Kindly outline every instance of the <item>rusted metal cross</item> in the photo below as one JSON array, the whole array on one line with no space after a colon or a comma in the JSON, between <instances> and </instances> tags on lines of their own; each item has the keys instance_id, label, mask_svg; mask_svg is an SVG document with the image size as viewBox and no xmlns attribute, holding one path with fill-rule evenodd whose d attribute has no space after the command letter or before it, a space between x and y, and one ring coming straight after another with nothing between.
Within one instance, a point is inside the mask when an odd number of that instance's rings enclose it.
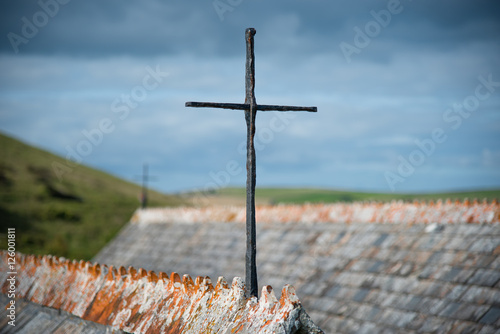
<instances>
[{"instance_id":1,"label":"rusted metal cross","mask_svg":"<svg viewBox=\"0 0 500 334\"><path fill-rule=\"evenodd\" d=\"M255 195L256 173L254 141L255 129L255 120L257 110L264 111L299 111L318 112L316 107L285 106L275 105L258 105L254 94L255 82L254 36L256 32L252 27L246 30L246 66L245 85L246 95L244 104L230 103L200 102L186 102L185 107L200 107L217 108L239 110L244 110L247 127L247 158L246 165L247 171L246 194L246 228L247 242L245 274L246 290L246 298L258 297L257 269L256 268L256 235L255 212Z\"/></svg>"}]
</instances>

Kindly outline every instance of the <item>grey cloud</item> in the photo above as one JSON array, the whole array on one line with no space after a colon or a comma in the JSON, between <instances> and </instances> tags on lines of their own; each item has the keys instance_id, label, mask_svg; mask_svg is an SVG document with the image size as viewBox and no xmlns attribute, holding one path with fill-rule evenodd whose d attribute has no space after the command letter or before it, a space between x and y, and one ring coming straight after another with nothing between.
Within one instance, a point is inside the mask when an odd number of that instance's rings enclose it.
<instances>
[{"instance_id":1,"label":"grey cloud","mask_svg":"<svg viewBox=\"0 0 500 334\"><path fill-rule=\"evenodd\" d=\"M125 54L138 56L192 53L204 55L228 55L241 53L241 47L234 45L240 41L244 29L251 25L266 32L258 38L263 52L290 51L300 54L338 50L340 41L352 42L354 26L362 27L373 18L369 11L379 12L388 6L386 2L359 1L355 2L341 1L243 1L232 10L224 13L224 21L220 21L212 1L163 1L155 0L139 2L107 1L90 0L86 1L73 0L59 8L58 13L26 44L18 45L21 53L64 54L94 57ZM404 11L391 19L391 24L376 38L381 41L386 40L401 46L431 47L435 48L450 47L477 40L498 40L500 5L495 1L417 1L401 0L400 6ZM13 50L6 34L13 32L21 35L23 16L32 21L34 13L42 10L37 1L4 1L2 5L2 19L0 25L0 50L9 54ZM45 3L57 0L39 0Z\"/></svg>"}]
</instances>

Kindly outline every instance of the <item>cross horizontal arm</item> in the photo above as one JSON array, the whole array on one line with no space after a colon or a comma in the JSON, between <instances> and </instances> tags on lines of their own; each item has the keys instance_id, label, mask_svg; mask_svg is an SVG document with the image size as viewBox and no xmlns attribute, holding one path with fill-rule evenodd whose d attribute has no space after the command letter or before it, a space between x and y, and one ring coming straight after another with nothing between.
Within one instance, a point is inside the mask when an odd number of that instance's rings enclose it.
<instances>
[{"instance_id":1,"label":"cross horizontal arm","mask_svg":"<svg viewBox=\"0 0 500 334\"><path fill-rule=\"evenodd\" d=\"M317 112L317 107L311 107L295 106L291 106L271 105L261 105L257 104L257 110L264 111L300 111Z\"/></svg>"},{"instance_id":2,"label":"cross horizontal arm","mask_svg":"<svg viewBox=\"0 0 500 334\"><path fill-rule=\"evenodd\" d=\"M250 104L227 103L207 102L186 102L185 107L196 107L219 108L223 109L244 110L250 110ZM257 110L264 111L300 111L317 112L317 107L311 107L291 106L269 105L262 105L258 104L256 107Z\"/></svg>"},{"instance_id":3,"label":"cross horizontal arm","mask_svg":"<svg viewBox=\"0 0 500 334\"><path fill-rule=\"evenodd\" d=\"M217 108L226 109L243 110L248 110L249 108L249 104L228 103L206 102L186 102L185 105L187 107L196 107Z\"/></svg>"}]
</instances>

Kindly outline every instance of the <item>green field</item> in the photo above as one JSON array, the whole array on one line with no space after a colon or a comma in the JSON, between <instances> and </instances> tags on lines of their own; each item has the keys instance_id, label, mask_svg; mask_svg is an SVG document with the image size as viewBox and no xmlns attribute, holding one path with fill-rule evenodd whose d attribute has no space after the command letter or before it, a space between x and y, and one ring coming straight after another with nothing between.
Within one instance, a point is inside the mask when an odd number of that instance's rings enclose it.
<instances>
[{"instance_id":1,"label":"green field","mask_svg":"<svg viewBox=\"0 0 500 334\"><path fill-rule=\"evenodd\" d=\"M52 254L69 258L89 260L127 223L134 211L140 204L138 199L140 192L139 186L117 178L106 173L80 165L69 168L65 159L0 134L0 150L2 158L0 164L0 248L6 249L7 239L6 233L8 228L16 228L16 250L24 253L45 254ZM179 197L161 194L156 192L149 192L150 206L168 206L185 204ZM61 180L57 177L53 168L54 164L60 168Z\"/></svg>"},{"instance_id":2,"label":"green field","mask_svg":"<svg viewBox=\"0 0 500 334\"><path fill-rule=\"evenodd\" d=\"M449 198L453 200L457 199L462 200L466 198L472 199L476 198L480 200L486 198L489 200L500 198L500 190L490 190L465 192L443 193L419 194L398 194L372 193L341 191L335 190L306 188L256 188L256 201L260 203L275 204L282 203L286 204L317 203L349 202L358 201L376 201L385 202L395 200L413 201L414 200L425 200L425 201ZM223 198L240 198L242 203L245 198L245 188L225 188L217 191L214 195Z\"/></svg>"}]
</instances>

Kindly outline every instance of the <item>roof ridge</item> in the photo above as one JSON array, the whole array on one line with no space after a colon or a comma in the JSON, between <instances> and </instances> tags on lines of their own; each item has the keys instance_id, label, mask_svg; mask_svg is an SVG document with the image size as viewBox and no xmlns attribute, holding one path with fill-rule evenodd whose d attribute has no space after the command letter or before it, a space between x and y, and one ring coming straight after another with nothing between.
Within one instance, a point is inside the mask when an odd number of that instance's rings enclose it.
<instances>
[{"instance_id":1,"label":"roof ridge","mask_svg":"<svg viewBox=\"0 0 500 334\"><path fill-rule=\"evenodd\" d=\"M237 332L247 331L256 332L277 328L284 319L290 319L294 327L302 310L300 302L292 285L285 285L278 301L271 286L263 286L260 300L245 298L243 278L235 277L230 287L224 277L219 277L214 288L210 277L198 277L194 280L188 275L183 275L182 280L178 273L173 272L169 275L141 269L108 266L86 261L74 261L49 255L39 256L16 253L16 297L23 298L42 305L66 311L85 319L131 332L147 333L152 332L176 332L180 330L187 333L197 333L201 328L215 332L231 329ZM0 264L2 280L2 292L6 293L9 287L7 280L7 251L1 249L2 260Z\"/></svg>"},{"instance_id":2,"label":"roof ridge","mask_svg":"<svg viewBox=\"0 0 500 334\"><path fill-rule=\"evenodd\" d=\"M353 222L364 223L405 223L409 224L424 223L440 223L444 224L463 223L500 223L500 206L496 199L488 202L486 199L482 201L465 199L461 201L442 200L438 200L405 202L401 201L381 202L365 202L314 204L300 204L260 205L256 207L256 218L260 223L279 222L321 222L334 223L338 222L347 223ZM138 209L131 218L132 223L156 223L171 222L194 223L217 222L234 222L241 223L245 222L245 206L213 206L211 207L179 207Z\"/></svg>"}]
</instances>

